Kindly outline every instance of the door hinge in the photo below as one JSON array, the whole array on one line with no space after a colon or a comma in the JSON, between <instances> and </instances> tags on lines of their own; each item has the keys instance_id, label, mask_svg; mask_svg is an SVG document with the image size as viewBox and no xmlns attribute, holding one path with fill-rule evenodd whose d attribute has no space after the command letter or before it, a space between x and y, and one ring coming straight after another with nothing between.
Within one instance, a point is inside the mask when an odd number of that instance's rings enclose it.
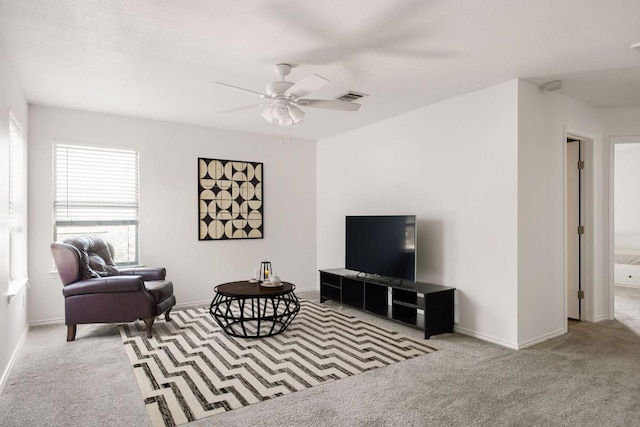
<instances>
[{"instance_id":1,"label":"door hinge","mask_svg":"<svg viewBox=\"0 0 640 427\"><path fill-rule=\"evenodd\" d=\"M577 165L579 170L581 170L585 168L585 162L583 161L578 161L578 165Z\"/></svg>"},{"instance_id":2,"label":"door hinge","mask_svg":"<svg viewBox=\"0 0 640 427\"><path fill-rule=\"evenodd\" d=\"M583 234L585 233L585 229L584 226L581 225L577 227L578 234Z\"/></svg>"},{"instance_id":3,"label":"door hinge","mask_svg":"<svg viewBox=\"0 0 640 427\"><path fill-rule=\"evenodd\" d=\"M578 299L584 299L584 292L583 290L579 290L578 293Z\"/></svg>"}]
</instances>

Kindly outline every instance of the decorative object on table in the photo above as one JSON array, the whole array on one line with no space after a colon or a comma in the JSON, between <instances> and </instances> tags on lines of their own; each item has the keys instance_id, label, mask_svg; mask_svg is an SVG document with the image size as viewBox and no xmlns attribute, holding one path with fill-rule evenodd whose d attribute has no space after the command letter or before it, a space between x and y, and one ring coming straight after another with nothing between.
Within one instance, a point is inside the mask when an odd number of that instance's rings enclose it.
<instances>
[{"instance_id":1,"label":"decorative object on table","mask_svg":"<svg viewBox=\"0 0 640 427\"><path fill-rule=\"evenodd\" d=\"M258 269L254 271L254 274L250 280L249 278L249 282L252 283L258 283L259 281L260 274L260 270Z\"/></svg>"},{"instance_id":2,"label":"decorative object on table","mask_svg":"<svg viewBox=\"0 0 640 427\"><path fill-rule=\"evenodd\" d=\"M261 282L261 286L269 288L273 288L282 287L283 283L279 277L271 272L270 278Z\"/></svg>"},{"instance_id":3,"label":"decorative object on table","mask_svg":"<svg viewBox=\"0 0 640 427\"><path fill-rule=\"evenodd\" d=\"M120 327L121 337L141 392L153 426L170 426L182 424L285 395L428 354L436 350L425 341L389 331L323 306L301 300L301 309L296 318L282 334L273 338L251 339L240 339L227 335L204 308L179 309L171 324L159 323L153 340L139 333L140 324L125 324ZM314 357L326 353L329 347L333 357ZM167 345L167 343L185 343L181 345ZM212 420L207 424L223 424Z\"/></svg>"},{"instance_id":4,"label":"decorative object on table","mask_svg":"<svg viewBox=\"0 0 640 427\"><path fill-rule=\"evenodd\" d=\"M263 238L263 163L202 158L198 158L199 230L199 240L258 239Z\"/></svg>"},{"instance_id":5,"label":"decorative object on table","mask_svg":"<svg viewBox=\"0 0 640 427\"><path fill-rule=\"evenodd\" d=\"M272 287L282 286L282 283L280 277L274 274L272 274L270 279L270 283Z\"/></svg>"},{"instance_id":6,"label":"decorative object on table","mask_svg":"<svg viewBox=\"0 0 640 427\"><path fill-rule=\"evenodd\" d=\"M270 276L272 272L271 262L265 260L261 262L260 272L259 279L258 277L259 282L263 283L270 280Z\"/></svg>"}]
</instances>

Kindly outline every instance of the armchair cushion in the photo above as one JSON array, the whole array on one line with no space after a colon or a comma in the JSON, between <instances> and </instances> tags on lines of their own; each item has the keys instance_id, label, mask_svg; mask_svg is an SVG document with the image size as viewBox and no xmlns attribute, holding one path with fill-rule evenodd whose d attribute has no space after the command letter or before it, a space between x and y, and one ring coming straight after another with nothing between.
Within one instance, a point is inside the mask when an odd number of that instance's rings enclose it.
<instances>
[{"instance_id":1,"label":"armchair cushion","mask_svg":"<svg viewBox=\"0 0 640 427\"><path fill-rule=\"evenodd\" d=\"M81 268L80 275L81 279L85 279L105 277L120 274L112 258L107 242L101 238L93 236L82 236L71 239L69 239L64 242L74 247L78 252Z\"/></svg>"},{"instance_id":2,"label":"armchair cushion","mask_svg":"<svg viewBox=\"0 0 640 427\"><path fill-rule=\"evenodd\" d=\"M81 280L63 287L63 295L66 297L77 295L90 294L128 292L134 292L144 290L144 283L141 276L114 276L94 279Z\"/></svg>"},{"instance_id":3,"label":"armchair cushion","mask_svg":"<svg viewBox=\"0 0 640 427\"><path fill-rule=\"evenodd\" d=\"M115 275L119 275L119 271L115 265L115 264L111 265L107 264L107 261L98 254L89 254L89 265L91 269L101 277L105 277Z\"/></svg>"},{"instance_id":4,"label":"armchair cushion","mask_svg":"<svg viewBox=\"0 0 640 427\"><path fill-rule=\"evenodd\" d=\"M142 276L143 280L147 281L164 280L166 277L166 269L158 267L129 267L125 268L119 268L119 274L124 275L137 275Z\"/></svg>"},{"instance_id":5,"label":"armchair cushion","mask_svg":"<svg viewBox=\"0 0 640 427\"><path fill-rule=\"evenodd\" d=\"M159 303L168 299L173 296L173 285L171 281L163 280L154 280L150 281L145 281L144 285L147 290L153 295L155 301Z\"/></svg>"}]
</instances>

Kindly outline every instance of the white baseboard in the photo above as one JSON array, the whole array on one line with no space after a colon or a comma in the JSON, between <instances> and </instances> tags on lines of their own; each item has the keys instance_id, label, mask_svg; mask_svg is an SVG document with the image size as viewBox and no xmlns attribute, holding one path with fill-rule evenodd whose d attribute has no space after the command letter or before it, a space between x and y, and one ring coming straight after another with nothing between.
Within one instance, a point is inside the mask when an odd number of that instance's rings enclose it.
<instances>
[{"instance_id":1,"label":"white baseboard","mask_svg":"<svg viewBox=\"0 0 640 427\"><path fill-rule=\"evenodd\" d=\"M640 288L640 285L631 284L619 283L615 283L615 286L631 288L635 288L636 289Z\"/></svg>"},{"instance_id":2,"label":"white baseboard","mask_svg":"<svg viewBox=\"0 0 640 427\"><path fill-rule=\"evenodd\" d=\"M607 315L599 315L594 318L594 323L595 323L606 320L615 320Z\"/></svg>"},{"instance_id":3,"label":"white baseboard","mask_svg":"<svg viewBox=\"0 0 640 427\"><path fill-rule=\"evenodd\" d=\"M31 321L29 323L30 326L40 326L53 325L64 324L64 318L53 318L51 319L47 319Z\"/></svg>"},{"instance_id":4,"label":"white baseboard","mask_svg":"<svg viewBox=\"0 0 640 427\"><path fill-rule=\"evenodd\" d=\"M563 328L523 342L521 343L515 343L477 332L459 326L455 326L454 329L458 333L476 338L495 344L515 350L520 350L562 335L568 331Z\"/></svg>"},{"instance_id":5,"label":"white baseboard","mask_svg":"<svg viewBox=\"0 0 640 427\"><path fill-rule=\"evenodd\" d=\"M470 336L476 338L495 344L512 349L517 350L518 348L517 344L510 342L491 336L467 329L456 325L454 327L454 331L464 335Z\"/></svg>"},{"instance_id":6,"label":"white baseboard","mask_svg":"<svg viewBox=\"0 0 640 427\"><path fill-rule=\"evenodd\" d=\"M523 349L537 344L559 336L563 335L567 333L567 328L563 328L548 333L540 336L523 342L518 344L518 349Z\"/></svg>"},{"instance_id":7,"label":"white baseboard","mask_svg":"<svg viewBox=\"0 0 640 427\"><path fill-rule=\"evenodd\" d=\"M188 308L205 306L209 306L212 302L209 300L201 300L203 301L198 301L182 303L178 304L175 305L174 308Z\"/></svg>"},{"instance_id":8,"label":"white baseboard","mask_svg":"<svg viewBox=\"0 0 640 427\"><path fill-rule=\"evenodd\" d=\"M5 370L0 378L0 395L3 390L10 373L17 358L23 346L27 336L30 325L27 323L22 334Z\"/></svg>"}]
</instances>

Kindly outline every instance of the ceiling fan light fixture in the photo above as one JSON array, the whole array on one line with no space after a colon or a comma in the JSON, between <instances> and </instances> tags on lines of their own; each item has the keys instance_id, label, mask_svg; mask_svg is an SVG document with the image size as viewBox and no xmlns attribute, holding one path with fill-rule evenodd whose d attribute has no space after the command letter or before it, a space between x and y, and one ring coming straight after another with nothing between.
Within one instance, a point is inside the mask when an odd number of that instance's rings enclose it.
<instances>
[{"instance_id":1,"label":"ceiling fan light fixture","mask_svg":"<svg viewBox=\"0 0 640 427\"><path fill-rule=\"evenodd\" d=\"M275 122L274 121L274 117L272 111L272 107L270 106L266 108L261 112L262 117L268 122L271 123Z\"/></svg>"},{"instance_id":2,"label":"ceiling fan light fixture","mask_svg":"<svg viewBox=\"0 0 640 427\"><path fill-rule=\"evenodd\" d=\"M271 105L261 111L262 116L268 123L276 123L280 126L289 126L301 122L305 114L301 109L294 105L292 105L282 101L279 101Z\"/></svg>"},{"instance_id":3,"label":"ceiling fan light fixture","mask_svg":"<svg viewBox=\"0 0 640 427\"><path fill-rule=\"evenodd\" d=\"M292 126L290 125L294 124L293 120L291 117L287 116L288 117L284 117L278 121L279 126L284 126L282 127L288 126Z\"/></svg>"},{"instance_id":4,"label":"ceiling fan light fixture","mask_svg":"<svg viewBox=\"0 0 640 427\"><path fill-rule=\"evenodd\" d=\"M290 105L289 108L289 114L294 123L298 123L302 121L305 114L305 112L298 107L294 105Z\"/></svg>"},{"instance_id":5,"label":"ceiling fan light fixture","mask_svg":"<svg viewBox=\"0 0 640 427\"><path fill-rule=\"evenodd\" d=\"M286 118L290 118L288 109L286 104L285 104L281 102L277 102L272 108L272 113L274 118L278 120L283 120Z\"/></svg>"}]
</instances>

